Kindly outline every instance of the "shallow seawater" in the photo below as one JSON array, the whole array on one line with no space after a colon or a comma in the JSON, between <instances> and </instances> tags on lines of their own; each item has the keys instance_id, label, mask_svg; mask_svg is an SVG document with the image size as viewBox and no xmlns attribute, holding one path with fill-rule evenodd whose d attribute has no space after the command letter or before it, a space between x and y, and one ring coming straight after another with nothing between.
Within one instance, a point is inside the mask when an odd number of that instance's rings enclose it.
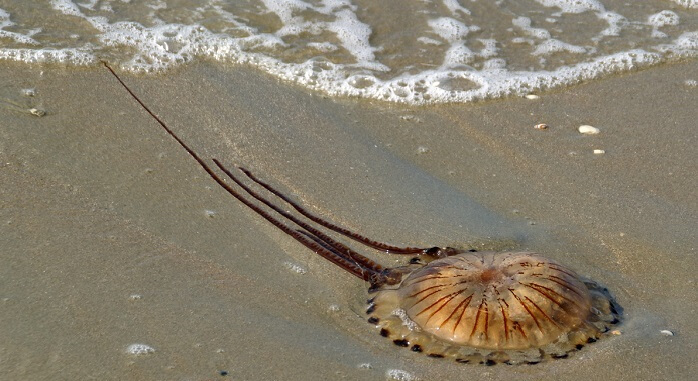
<instances>
[{"instance_id":1,"label":"shallow seawater","mask_svg":"<svg viewBox=\"0 0 698 381\"><path fill-rule=\"evenodd\" d=\"M536 0L514 1L430 0L389 1L355 0L251 0L247 1L127 0L62 0L17 2L5 0L0 1L0 59L27 62L61 62L71 65L87 65L103 60L118 63L126 70L154 72L201 60L249 64L273 75L331 95L350 95L413 104L469 101L544 90L698 55L698 3L693 0L650 0L641 2L620 0Z\"/></svg>"}]
</instances>

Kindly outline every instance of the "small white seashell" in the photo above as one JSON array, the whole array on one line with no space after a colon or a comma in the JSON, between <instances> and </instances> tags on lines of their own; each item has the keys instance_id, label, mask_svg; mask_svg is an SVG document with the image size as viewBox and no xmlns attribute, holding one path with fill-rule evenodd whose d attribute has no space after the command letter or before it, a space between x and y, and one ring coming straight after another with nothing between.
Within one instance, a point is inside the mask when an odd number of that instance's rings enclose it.
<instances>
[{"instance_id":1,"label":"small white seashell","mask_svg":"<svg viewBox=\"0 0 698 381\"><path fill-rule=\"evenodd\" d=\"M605 150L601 149L595 149L594 148L593 153L598 155L603 154L605 154Z\"/></svg>"},{"instance_id":2,"label":"small white seashell","mask_svg":"<svg viewBox=\"0 0 698 381\"><path fill-rule=\"evenodd\" d=\"M665 336L674 336L674 332L673 332L670 330L661 330L660 333Z\"/></svg>"},{"instance_id":3,"label":"small white seashell","mask_svg":"<svg viewBox=\"0 0 698 381\"><path fill-rule=\"evenodd\" d=\"M525 98L529 99L530 100L535 100L541 98L537 95L533 94L528 94L524 96L526 97Z\"/></svg>"},{"instance_id":4,"label":"small white seashell","mask_svg":"<svg viewBox=\"0 0 698 381\"><path fill-rule=\"evenodd\" d=\"M27 111L29 111L29 113L38 117L41 117L45 115L47 113L44 110L36 108L31 108Z\"/></svg>"},{"instance_id":5,"label":"small white seashell","mask_svg":"<svg viewBox=\"0 0 698 381\"><path fill-rule=\"evenodd\" d=\"M623 333L619 330L612 330L610 333L613 335L618 336L622 334Z\"/></svg>"},{"instance_id":6,"label":"small white seashell","mask_svg":"<svg viewBox=\"0 0 698 381\"><path fill-rule=\"evenodd\" d=\"M597 134L601 131L597 128L589 125L583 125L579 127L578 126L578 131L583 134L592 135Z\"/></svg>"},{"instance_id":7,"label":"small white seashell","mask_svg":"<svg viewBox=\"0 0 698 381\"><path fill-rule=\"evenodd\" d=\"M534 128L538 130L543 130L548 129L549 126L548 125L544 123L541 123L534 126Z\"/></svg>"}]
</instances>

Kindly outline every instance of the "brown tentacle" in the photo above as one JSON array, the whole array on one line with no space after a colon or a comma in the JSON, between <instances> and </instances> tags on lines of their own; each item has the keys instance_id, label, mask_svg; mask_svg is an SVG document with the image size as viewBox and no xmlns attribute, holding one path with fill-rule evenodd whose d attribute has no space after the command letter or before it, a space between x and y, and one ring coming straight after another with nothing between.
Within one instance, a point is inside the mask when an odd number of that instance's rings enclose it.
<instances>
[{"instance_id":1,"label":"brown tentacle","mask_svg":"<svg viewBox=\"0 0 698 381\"><path fill-rule=\"evenodd\" d=\"M322 240L316 236L302 229L295 230L299 233L304 235L317 243L326 249L330 251L337 251L336 249L326 242Z\"/></svg>"},{"instance_id":2,"label":"brown tentacle","mask_svg":"<svg viewBox=\"0 0 698 381\"><path fill-rule=\"evenodd\" d=\"M423 253L429 248L400 247L373 240L364 236L346 229L314 215L298 204L268 184L262 181L255 176L248 170L241 167L237 167L252 180L292 206L296 210L303 215L313 221L321 225L346 236L354 240L372 248L395 254L418 254Z\"/></svg>"},{"instance_id":3,"label":"brown tentacle","mask_svg":"<svg viewBox=\"0 0 698 381\"><path fill-rule=\"evenodd\" d=\"M306 223L275 205L251 189L243 183L229 170L214 158L213 161L220 169L247 193L287 219L295 223L337 250L341 254L358 262L359 265L365 268L370 269L376 272L380 272L384 270L383 266L360 254L343 244L331 238L321 231Z\"/></svg>"},{"instance_id":4,"label":"brown tentacle","mask_svg":"<svg viewBox=\"0 0 698 381\"><path fill-rule=\"evenodd\" d=\"M230 194L278 228L302 244L316 253L354 275L366 281L372 282L376 277L380 275L380 272L369 268L365 269L355 262L343 256L328 250L312 240L289 227L246 199L226 183L182 140L156 115L137 97L106 62L103 62L104 65L133 98L140 104L142 108L150 114L170 136L176 140L198 163L209 175L215 181Z\"/></svg>"},{"instance_id":5,"label":"brown tentacle","mask_svg":"<svg viewBox=\"0 0 698 381\"><path fill-rule=\"evenodd\" d=\"M305 230L299 229L298 228L297 232L307 237L319 245L328 250L336 254L345 258L347 258L338 252L337 248L333 247L330 243L324 241L320 238ZM380 273L376 272L371 275L362 274L362 278L370 278L369 282L374 283L376 279L381 279L381 282L385 282L384 277L382 274L385 270ZM364 270L364 267L354 260L354 262L358 268Z\"/></svg>"}]
</instances>

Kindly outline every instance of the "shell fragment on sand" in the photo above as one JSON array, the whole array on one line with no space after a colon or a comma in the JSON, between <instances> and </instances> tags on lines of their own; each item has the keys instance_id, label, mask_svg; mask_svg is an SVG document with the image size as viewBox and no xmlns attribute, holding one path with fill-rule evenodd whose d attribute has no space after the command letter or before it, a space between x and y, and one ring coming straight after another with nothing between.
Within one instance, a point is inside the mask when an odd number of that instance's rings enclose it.
<instances>
[{"instance_id":1,"label":"shell fragment on sand","mask_svg":"<svg viewBox=\"0 0 698 381\"><path fill-rule=\"evenodd\" d=\"M31 108L27 111L29 111L29 113L35 116L40 117L44 116L46 113L46 111L36 108Z\"/></svg>"},{"instance_id":2,"label":"shell fragment on sand","mask_svg":"<svg viewBox=\"0 0 698 381\"><path fill-rule=\"evenodd\" d=\"M587 135L595 135L599 133L601 131L597 128L589 125L582 125L578 127L578 129L579 133Z\"/></svg>"}]
</instances>

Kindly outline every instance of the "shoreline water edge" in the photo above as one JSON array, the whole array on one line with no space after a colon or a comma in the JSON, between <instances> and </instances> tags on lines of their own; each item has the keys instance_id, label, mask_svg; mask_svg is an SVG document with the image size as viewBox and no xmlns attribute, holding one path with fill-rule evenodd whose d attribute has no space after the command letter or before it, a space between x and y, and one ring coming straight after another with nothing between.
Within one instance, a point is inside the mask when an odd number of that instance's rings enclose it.
<instances>
[{"instance_id":1,"label":"shoreline water edge","mask_svg":"<svg viewBox=\"0 0 698 381\"><path fill-rule=\"evenodd\" d=\"M210 0L202 2L153 0L140 2L115 0L89 1L53 0L31 6L0 0L0 59L18 62L55 62L78 66L92 65L101 60L119 63L122 69L138 72L159 72L202 60L250 65L274 76L331 96L353 96L415 105L484 100L560 88L590 80L698 56L698 4L693 0L648 0L641 6L617 0L529 0L519 3L446 0L376 4L372 1L325 0L316 2L296 0L272 0L241 2Z\"/></svg>"}]
</instances>

